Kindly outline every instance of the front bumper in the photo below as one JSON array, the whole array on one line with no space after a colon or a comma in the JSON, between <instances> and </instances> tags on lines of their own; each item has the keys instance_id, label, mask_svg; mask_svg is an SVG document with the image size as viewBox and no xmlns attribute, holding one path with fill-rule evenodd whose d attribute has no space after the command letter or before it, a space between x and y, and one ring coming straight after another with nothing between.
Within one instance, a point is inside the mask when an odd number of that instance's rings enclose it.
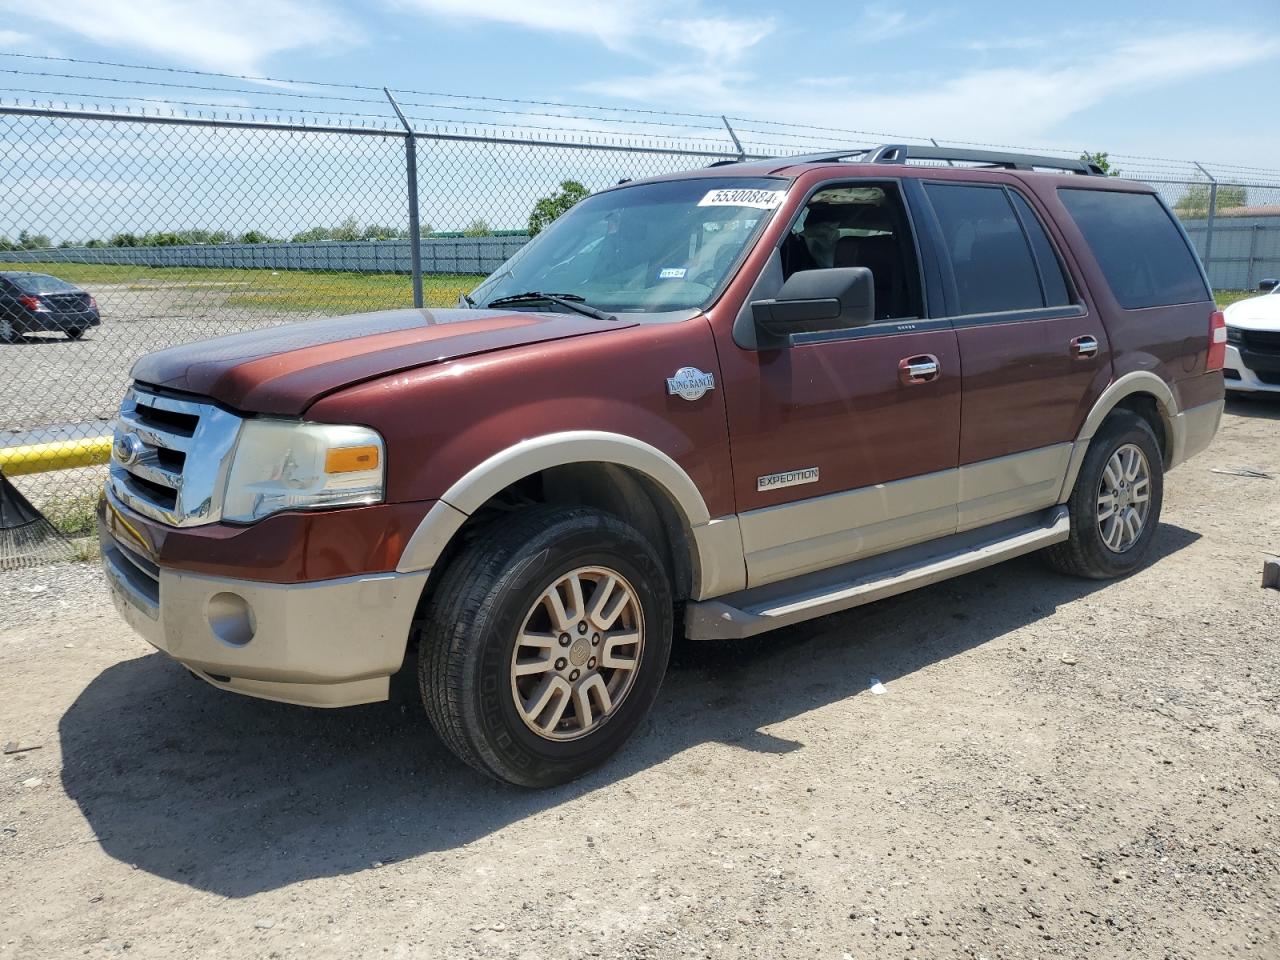
<instances>
[{"instance_id":1,"label":"front bumper","mask_svg":"<svg viewBox=\"0 0 1280 960\"><path fill-rule=\"evenodd\" d=\"M390 677L402 664L417 604L429 572L377 573L324 581L284 584L184 572L158 566L141 540L130 539L119 522L107 525L105 512L120 509L104 502L99 521L103 563L114 604L125 621L148 642L215 686L260 698L313 706L334 707L386 700Z\"/></svg>"},{"instance_id":2,"label":"front bumper","mask_svg":"<svg viewBox=\"0 0 1280 960\"><path fill-rule=\"evenodd\" d=\"M1224 369L1226 373L1225 386L1228 391L1280 393L1280 358L1245 358L1236 344L1228 343L1226 347ZM1269 369L1263 371L1254 368L1265 364ZM1274 382L1267 382L1260 377L1260 372ZM1229 375L1232 371L1238 375L1238 379Z\"/></svg>"}]
</instances>

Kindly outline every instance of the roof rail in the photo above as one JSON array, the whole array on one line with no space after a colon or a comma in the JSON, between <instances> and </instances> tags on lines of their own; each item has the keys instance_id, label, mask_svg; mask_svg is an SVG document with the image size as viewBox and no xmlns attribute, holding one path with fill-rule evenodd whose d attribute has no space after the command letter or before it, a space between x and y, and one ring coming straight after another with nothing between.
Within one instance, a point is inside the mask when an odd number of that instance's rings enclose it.
<instances>
[{"instance_id":1,"label":"roof rail","mask_svg":"<svg viewBox=\"0 0 1280 960\"><path fill-rule=\"evenodd\" d=\"M781 158L793 163L831 162L856 157L862 162L873 163L906 164L907 159L956 161L1006 169L1027 170L1042 168L1061 170L1084 175L1105 176L1105 172L1096 164L1086 160L984 150L900 144L890 144L871 147L851 149Z\"/></svg>"}]
</instances>

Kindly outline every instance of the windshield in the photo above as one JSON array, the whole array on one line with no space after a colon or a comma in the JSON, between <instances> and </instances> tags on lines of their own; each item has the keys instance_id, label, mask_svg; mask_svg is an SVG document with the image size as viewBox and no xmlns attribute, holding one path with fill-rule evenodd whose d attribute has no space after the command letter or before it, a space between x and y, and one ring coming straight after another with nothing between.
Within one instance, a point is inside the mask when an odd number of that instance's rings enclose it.
<instances>
[{"instance_id":1,"label":"windshield","mask_svg":"<svg viewBox=\"0 0 1280 960\"><path fill-rule=\"evenodd\" d=\"M666 181L611 190L584 199L529 242L470 295L477 306L529 291L577 295L590 305L607 311L654 313L704 307L785 194L788 182L775 178L720 178Z\"/></svg>"},{"instance_id":2,"label":"windshield","mask_svg":"<svg viewBox=\"0 0 1280 960\"><path fill-rule=\"evenodd\" d=\"M6 278L21 290L30 293L54 293L73 292L79 290L75 286L57 278L43 274L31 272L16 272L5 274Z\"/></svg>"}]
</instances>

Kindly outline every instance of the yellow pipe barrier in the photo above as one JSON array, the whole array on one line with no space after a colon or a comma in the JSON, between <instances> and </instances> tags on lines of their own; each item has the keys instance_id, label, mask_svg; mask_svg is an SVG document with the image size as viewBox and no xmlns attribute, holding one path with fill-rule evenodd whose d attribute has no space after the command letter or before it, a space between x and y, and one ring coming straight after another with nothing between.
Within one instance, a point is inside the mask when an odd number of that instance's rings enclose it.
<instances>
[{"instance_id":1,"label":"yellow pipe barrier","mask_svg":"<svg viewBox=\"0 0 1280 960\"><path fill-rule=\"evenodd\" d=\"M0 448L0 471L9 477L104 464L109 461L112 448L112 437L108 436Z\"/></svg>"}]
</instances>

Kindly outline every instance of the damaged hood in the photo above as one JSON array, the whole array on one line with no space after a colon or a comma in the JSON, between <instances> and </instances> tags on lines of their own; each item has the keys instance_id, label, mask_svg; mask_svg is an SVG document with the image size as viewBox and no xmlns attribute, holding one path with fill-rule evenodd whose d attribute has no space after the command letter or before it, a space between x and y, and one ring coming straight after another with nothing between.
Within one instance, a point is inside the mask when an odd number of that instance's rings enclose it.
<instances>
[{"instance_id":1,"label":"damaged hood","mask_svg":"<svg viewBox=\"0 0 1280 960\"><path fill-rule=\"evenodd\" d=\"M422 366L488 352L634 326L634 322L600 320L575 314L474 309L404 309L315 320L241 333L175 347L144 356L133 366L132 378L146 384L207 397L242 412L296 416L322 396L360 382Z\"/></svg>"}]
</instances>

